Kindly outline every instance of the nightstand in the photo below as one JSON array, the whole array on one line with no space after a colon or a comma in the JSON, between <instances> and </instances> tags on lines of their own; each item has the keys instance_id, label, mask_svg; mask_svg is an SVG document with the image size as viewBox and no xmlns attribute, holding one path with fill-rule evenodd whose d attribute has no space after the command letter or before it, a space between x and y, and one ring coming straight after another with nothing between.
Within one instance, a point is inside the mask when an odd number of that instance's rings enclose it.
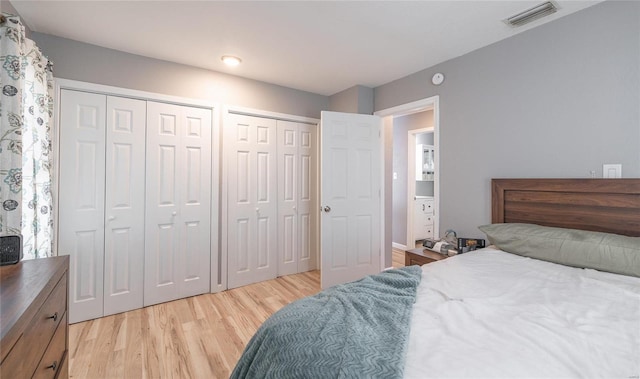
<instances>
[{"instance_id":1,"label":"nightstand","mask_svg":"<svg viewBox=\"0 0 640 379\"><path fill-rule=\"evenodd\" d=\"M416 265L421 265L426 264L440 260L446 259L448 256L423 248L418 248L414 249L405 251L405 266Z\"/></svg>"}]
</instances>

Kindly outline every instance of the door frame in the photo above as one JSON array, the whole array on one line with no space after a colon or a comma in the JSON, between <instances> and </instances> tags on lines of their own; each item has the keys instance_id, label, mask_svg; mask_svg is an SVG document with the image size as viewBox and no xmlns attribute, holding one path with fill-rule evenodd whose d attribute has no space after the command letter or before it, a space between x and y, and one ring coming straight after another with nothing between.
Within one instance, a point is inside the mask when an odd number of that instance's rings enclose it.
<instances>
[{"instance_id":1,"label":"door frame","mask_svg":"<svg viewBox=\"0 0 640 379\"><path fill-rule=\"evenodd\" d=\"M390 125L392 129L393 122L389 122L393 117L402 116L429 110L433 110L434 120L433 128L434 136L435 157L434 194L434 206L437 212L440 208L440 194L439 171L440 164L439 153L440 128L439 95L429 97L374 112L374 114L383 118L383 124L385 129ZM392 194L387 189L387 183L392 184L392 151L390 156L385 156L385 164L382 169L383 173L382 178L383 182L381 199L383 212L387 211L384 207L385 203L389 203L392 207ZM382 217L381 228L382 242L381 267L386 267L385 261L388 254L389 259L389 263L391 263L391 244L392 240L391 227L391 223L385 222L386 217ZM434 222L434 234L439 236L439 216L437 213ZM392 141L387 141L387 132L386 130L382 134L381 142L384 147L388 143L392 143Z\"/></svg>"},{"instance_id":2,"label":"door frame","mask_svg":"<svg viewBox=\"0 0 640 379\"><path fill-rule=\"evenodd\" d=\"M221 174L220 179L220 245L219 254L215 256L212 255L212 273L211 292L214 293L223 291L228 289L228 225L226 221L228 216L228 188L226 184L228 181L228 175L227 158L231 144L227 142L229 135L226 130L230 122L229 118L230 114L234 114L273 119L283 121L288 121L304 123L315 125L319 129L320 120L318 119L250 108L230 105L223 105L220 122L221 126L220 130L222 145L220 164L220 170ZM319 209L320 188L314 188L315 206ZM318 237L316 240L316 251L318 251L316 258L318 267L320 267L320 242ZM318 211L316 215L316 235L320 236L320 215ZM320 183L319 176L319 159L316 159L316 170L318 177L318 183ZM316 138L316 149L319 158L319 138ZM214 274L217 275L217 282L213 282Z\"/></svg>"}]
</instances>

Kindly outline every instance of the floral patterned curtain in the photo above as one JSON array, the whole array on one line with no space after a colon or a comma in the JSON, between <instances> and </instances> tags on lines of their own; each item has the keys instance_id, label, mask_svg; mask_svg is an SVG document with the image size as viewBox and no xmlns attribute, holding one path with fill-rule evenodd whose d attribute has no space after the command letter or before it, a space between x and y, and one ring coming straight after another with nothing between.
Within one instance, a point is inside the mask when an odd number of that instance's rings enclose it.
<instances>
[{"instance_id":1,"label":"floral patterned curtain","mask_svg":"<svg viewBox=\"0 0 640 379\"><path fill-rule=\"evenodd\" d=\"M24 27L18 17L2 13L5 22L0 23L0 85L2 89L0 100L0 201L2 205L0 212L0 234L23 234L24 259L53 256L53 226L51 186L51 128L53 121L53 80L52 65L36 46L34 42L25 37Z\"/></svg>"}]
</instances>

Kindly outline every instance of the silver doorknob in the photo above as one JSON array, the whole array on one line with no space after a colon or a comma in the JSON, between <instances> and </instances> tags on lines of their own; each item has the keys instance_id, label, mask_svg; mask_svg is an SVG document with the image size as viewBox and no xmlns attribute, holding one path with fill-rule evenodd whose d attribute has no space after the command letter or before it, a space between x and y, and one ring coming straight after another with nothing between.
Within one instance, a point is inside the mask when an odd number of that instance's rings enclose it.
<instances>
[{"instance_id":1,"label":"silver doorknob","mask_svg":"<svg viewBox=\"0 0 640 379\"><path fill-rule=\"evenodd\" d=\"M329 213L331 210L332 209L328 206L325 206L324 208L324 212Z\"/></svg>"}]
</instances>

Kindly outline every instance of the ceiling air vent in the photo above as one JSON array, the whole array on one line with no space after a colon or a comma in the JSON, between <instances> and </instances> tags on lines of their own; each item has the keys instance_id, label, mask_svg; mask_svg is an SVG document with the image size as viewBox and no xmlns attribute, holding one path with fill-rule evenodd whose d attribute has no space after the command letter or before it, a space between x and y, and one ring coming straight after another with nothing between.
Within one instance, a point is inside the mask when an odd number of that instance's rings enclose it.
<instances>
[{"instance_id":1,"label":"ceiling air vent","mask_svg":"<svg viewBox=\"0 0 640 379\"><path fill-rule=\"evenodd\" d=\"M555 13L558 9L554 3L550 1L547 1L510 17L504 20L505 23L509 25L514 27L521 26L525 24L548 15Z\"/></svg>"}]
</instances>

